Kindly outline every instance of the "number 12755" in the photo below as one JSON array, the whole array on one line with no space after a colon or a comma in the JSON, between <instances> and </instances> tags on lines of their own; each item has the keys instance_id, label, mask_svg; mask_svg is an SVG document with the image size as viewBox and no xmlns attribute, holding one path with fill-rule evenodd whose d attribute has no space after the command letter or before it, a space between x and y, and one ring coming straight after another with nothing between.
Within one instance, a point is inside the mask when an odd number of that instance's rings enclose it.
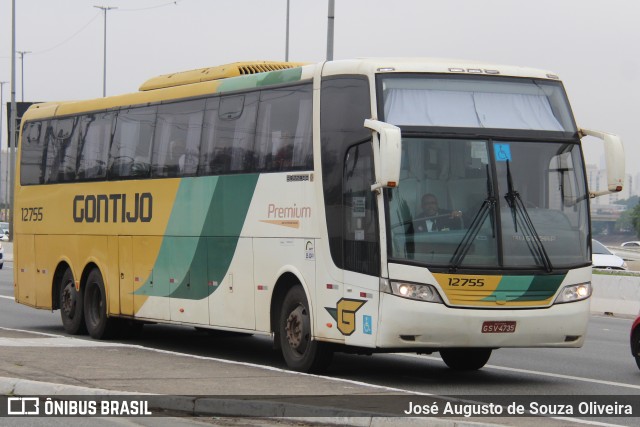
<instances>
[{"instance_id":1,"label":"number 12755","mask_svg":"<svg viewBox=\"0 0 640 427\"><path fill-rule=\"evenodd\" d=\"M22 218L22 222L38 222L43 220L43 207L29 207L27 208L21 208Z\"/></svg>"}]
</instances>

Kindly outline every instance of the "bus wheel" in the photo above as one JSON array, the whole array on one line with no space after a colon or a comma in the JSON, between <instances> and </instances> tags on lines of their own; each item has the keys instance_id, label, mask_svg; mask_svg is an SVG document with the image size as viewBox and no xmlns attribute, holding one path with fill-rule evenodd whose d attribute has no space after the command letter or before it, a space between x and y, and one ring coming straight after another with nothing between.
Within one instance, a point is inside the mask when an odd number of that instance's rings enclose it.
<instances>
[{"instance_id":1,"label":"bus wheel","mask_svg":"<svg viewBox=\"0 0 640 427\"><path fill-rule=\"evenodd\" d=\"M107 306L106 295L103 280L100 271L95 268L89 274L84 292L84 312L87 329L91 337L97 339L106 339L111 337L117 327L116 323L117 319L107 317Z\"/></svg>"},{"instance_id":2,"label":"bus wheel","mask_svg":"<svg viewBox=\"0 0 640 427\"><path fill-rule=\"evenodd\" d=\"M72 335L78 335L86 333L86 328L84 319L83 304L83 291L78 292L75 287L73 276L71 270L67 269L63 275L60 285L59 304L63 326L66 332Z\"/></svg>"},{"instance_id":3,"label":"bus wheel","mask_svg":"<svg viewBox=\"0 0 640 427\"><path fill-rule=\"evenodd\" d=\"M289 368L296 371L307 372L318 372L324 370L332 360L332 352L326 343L311 340L311 321L309 308L305 293L301 286L295 286L289 290L283 302L279 324L279 335L282 354Z\"/></svg>"},{"instance_id":4,"label":"bus wheel","mask_svg":"<svg viewBox=\"0 0 640 427\"><path fill-rule=\"evenodd\" d=\"M441 350L440 353L442 359L449 368L462 371L477 370L483 367L488 361L491 355L492 351L491 349L476 349L468 348L470 349L463 348L465 349L453 349Z\"/></svg>"}]
</instances>

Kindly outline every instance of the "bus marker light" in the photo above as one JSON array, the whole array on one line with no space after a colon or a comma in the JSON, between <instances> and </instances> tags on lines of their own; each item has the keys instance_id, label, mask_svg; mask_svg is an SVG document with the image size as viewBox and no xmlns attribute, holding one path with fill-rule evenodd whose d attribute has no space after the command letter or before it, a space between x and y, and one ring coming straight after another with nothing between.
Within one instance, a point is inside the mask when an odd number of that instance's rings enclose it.
<instances>
[{"instance_id":1,"label":"bus marker light","mask_svg":"<svg viewBox=\"0 0 640 427\"><path fill-rule=\"evenodd\" d=\"M174 282L175 284L175 279L174 278L170 278L169 281L169 283L173 284Z\"/></svg>"},{"instance_id":2,"label":"bus marker light","mask_svg":"<svg viewBox=\"0 0 640 427\"><path fill-rule=\"evenodd\" d=\"M257 288L257 290L262 291L264 291L268 290L268 286L262 285L258 285Z\"/></svg>"},{"instance_id":3,"label":"bus marker light","mask_svg":"<svg viewBox=\"0 0 640 427\"><path fill-rule=\"evenodd\" d=\"M373 295L371 293L361 292L360 293L360 297L365 298L369 298L369 299L373 298Z\"/></svg>"},{"instance_id":4,"label":"bus marker light","mask_svg":"<svg viewBox=\"0 0 640 427\"><path fill-rule=\"evenodd\" d=\"M326 288L329 289L337 289L335 290L339 289L339 285L333 284L326 284Z\"/></svg>"},{"instance_id":5,"label":"bus marker light","mask_svg":"<svg viewBox=\"0 0 640 427\"><path fill-rule=\"evenodd\" d=\"M180 313L184 313L184 309L182 308L180 308L179 311Z\"/></svg>"},{"instance_id":6,"label":"bus marker light","mask_svg":"<svg viewBox=\"0 0 640 427\"><path fill-rule=\"evenodd\" d=\"M208 286L212 286L214 287L218 285L219 284L215 281L209 281L208 284Z\"/></svg>"},{"instance_id":7,"label":"bus marker light","mask_svg":"<svg viewBox=\"0 0 640 427\"><path fill-rule=\"evenodd\" d=\"M332 328L333 326L333 324L331 323L326 323L326 325L328 328Z\"/></svg>"}]
</instances>

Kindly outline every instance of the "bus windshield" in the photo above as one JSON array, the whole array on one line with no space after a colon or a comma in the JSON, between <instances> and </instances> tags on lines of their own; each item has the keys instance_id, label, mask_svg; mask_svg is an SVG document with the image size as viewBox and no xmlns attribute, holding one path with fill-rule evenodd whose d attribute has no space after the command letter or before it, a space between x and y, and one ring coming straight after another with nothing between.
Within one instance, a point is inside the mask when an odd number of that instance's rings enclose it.
<instances>
[{"instance_id":1,"label":"bus windshield","mask_svg":"<svg viewBox=\"0 0 640 427\"><path fill-rule=\"evenodd\" d=\"M445 77L409 74L405 75L382 76L380 81L383 98L385 121L398 126L427 126L506 129L555 131L575 133L576 128L562 84L558 81L531 79L482 76L482 77L451 75Z\"/></svg>"},{"instance_id":2,"label":"bus windshield","mask_svg":"<svg viewBox=\"0 0 640 427\"><path fill-rule=\"evenodd\" d=\"M403 142L402 172L399 187L387 191L390 240L390 258L444 268L487 268L564 269L588 264L587 242L588 230L587 195L579 145L573 143L506 141L494 141L487 139L455 139L404 137Z\"/></svg>"}]
</instances>

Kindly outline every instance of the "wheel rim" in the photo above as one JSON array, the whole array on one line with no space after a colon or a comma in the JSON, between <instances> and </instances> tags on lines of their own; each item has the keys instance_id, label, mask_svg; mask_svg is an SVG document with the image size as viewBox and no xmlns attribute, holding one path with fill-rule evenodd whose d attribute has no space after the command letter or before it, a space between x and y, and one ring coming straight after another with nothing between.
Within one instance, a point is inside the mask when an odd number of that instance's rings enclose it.
<instances>
[{"instance_id":1,"label":"wheel rim","mask_svg":"<svg viewBox=\"0 0 640 427\"><path fill-rule=\"evenodd\" d=\"M287 318L285 330L286 330L286 337L290 347L300 355L304 354L308 346L309 340L309 319L306 308L300 305L296 309L291 312Z\"/></svg>"},{"instance_id":2,"label":"wheel rim","mask_svg":"<svg viewBox=\"0 0 640 427\"><path fill-rule=\"evenodd\" d=\"M66 316L71 319L74 318L77 304L77 293L74 286L71 280L64 285L62 295L61 307Z\"/></svg>"}]
</instances>

